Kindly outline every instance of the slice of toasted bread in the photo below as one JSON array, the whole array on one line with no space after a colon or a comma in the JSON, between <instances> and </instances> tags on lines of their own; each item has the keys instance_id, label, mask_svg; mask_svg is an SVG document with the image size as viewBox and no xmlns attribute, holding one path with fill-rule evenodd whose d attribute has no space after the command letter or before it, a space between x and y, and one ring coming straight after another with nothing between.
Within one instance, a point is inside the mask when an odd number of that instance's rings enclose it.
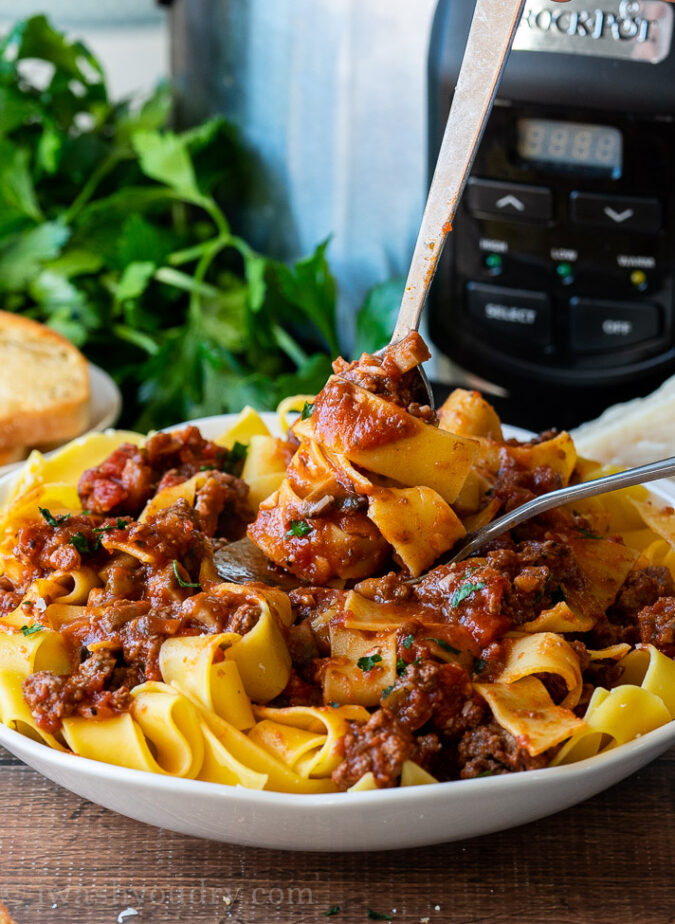
<instances>
[{"instance_id":1,"label":"slice of toasted bread","mask_svg":"<svg viewBox=\"0 0 675 924\"><path fill-rule=\"evenodd\" d=\"M87 428L90 387L87 361L71 343L48 327L18 315L0 311L0 451L22 446L32 446L71 439Z\"/></svg>"}]
</instances>

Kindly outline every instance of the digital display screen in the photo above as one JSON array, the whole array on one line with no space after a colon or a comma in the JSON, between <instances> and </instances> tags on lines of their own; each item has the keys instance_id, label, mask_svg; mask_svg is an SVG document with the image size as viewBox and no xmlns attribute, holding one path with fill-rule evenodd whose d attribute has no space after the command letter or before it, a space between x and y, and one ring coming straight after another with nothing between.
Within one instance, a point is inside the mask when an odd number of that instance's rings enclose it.
<instances>
[{"instance_id":1,"label":"digital display screen","mask_svg":"<svg viewBox=\"0 0 675 924\"><path fill-rule=\"evenodd\" d=\"M523 160L568 170L589 169L616 179L621 175L623 151L622 134L617 128L607 126L540 119L518 119L517 124L517 153Z\"/></svg>"}]
</instances>

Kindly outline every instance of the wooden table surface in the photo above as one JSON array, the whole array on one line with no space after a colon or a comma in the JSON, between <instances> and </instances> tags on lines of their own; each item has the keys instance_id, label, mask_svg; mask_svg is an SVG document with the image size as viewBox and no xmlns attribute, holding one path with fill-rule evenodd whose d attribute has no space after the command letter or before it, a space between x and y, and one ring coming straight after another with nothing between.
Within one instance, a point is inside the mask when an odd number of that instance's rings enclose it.
<instances>
[{"instance_id":1,"label":"wooden table surface","mask_svg":"<svg viewBox=\"0 0 675 924\"><path fill-rule=\"evenodd\" d=\"M673 805L675 749L630 778L593 799L545 820L494 835L424 849L361 854L318 854L257 850L190 838L131 821L58 788L0 749L0 898L17 924L80 924L188 922L192 924L255 924L332 922L346 924L372 921L368 908L401 924L514 924L672 924L675 920L675 814Z\"/></svg>"}]
</instances>

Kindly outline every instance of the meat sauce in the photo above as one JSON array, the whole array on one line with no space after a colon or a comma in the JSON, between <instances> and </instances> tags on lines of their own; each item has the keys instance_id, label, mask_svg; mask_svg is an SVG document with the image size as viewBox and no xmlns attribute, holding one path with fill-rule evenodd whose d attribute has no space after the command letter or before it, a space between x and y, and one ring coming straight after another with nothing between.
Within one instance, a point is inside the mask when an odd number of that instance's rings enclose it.
<instances>
[{"instance_id":1,"label":"meat sauce","mask_svg":"<svg viewBox=\"0 0 675 924\"><path fill-rule=\"evenodd\" d=\"M316 398L312 418L314 430L319 440L330 446L348 446L362 451L375 449L413 435L417 428L416 422L405 410L389 402L373 405L367 401L364 393L347 382L334 376Z\"/></svg>"},{"instance_id":2,"label":"meat sauce","mask_svg":"<svg viewBox=\"0 0 675 924\"><path fill-rule=\"evenodd\" d=\"M96 571L100 585L91 590L82 616L60 629L71 650L73 673L63 677L44 670L29 676L24 684L24 697L41 729L57 731L63 718L75 714L102 718L129 708L131 687L148 680L160 680L159 651L166 637L231 631L243 634L256 624L260 612L254 603L233 603L208 591L218 580L212 565L214 537L242 537L253 515L247 503L248 487L239 477L218 469L230 465L230 452L202 438L195 426L181 431L151 437L144 449L124 445L97 467L84 473L78 489L87 513L54 518L46 510L43 520L25 525L18 532L13 555L24 566L18 587L5 576L0 591L0 603L5 613L35 579L57 571L76 571L83 567ZM205 477L192 508L183 498L139 522L135 520L149 498L166 487L181 483L201 470ZM200 585L200 574L212 575ZM121 549L139 551L140 558Z\"/></svg>"},{"instance_id":3,"label":"meat sauce","mask_svg":"<svg viewBox=\"0 0 675 924\"><path fill-rule=\"evenodd\" d=\"M563 600L598 621L584 641L597 648L623 641L648 643L675 657L675 587L667 568L633 568L606 613L599 609L569 541L585 534L585 518L561 509L539 516L462 563L437 567L413 585L404 571L392 570L390 550L346 485L335 484L327 500L312 498L292 514L304 526L298 531L274 506L259 516L250 535L263 547L282 535L291 570L295 562L314 583L289 594L295 623L284 632L293 663L288 686L271 706L323 704L322 679L330 660L330 621L344 619L342 608L350 586L369 600L389 604L403 618L396 635L397 674L365 725L351 724L340 745L343 758L332 779L343 790L371 772L380 788L397 785L406 760L413 760L442 780L508 773L547 765L550 751L533 758L493 719L473 683L497 678L506 658L503 637ZM248 488L238 476L240 466L228 451L203 438L194 426L180 431L152 436L142 449L126 443L81 477L79 491L85 513L25 524L17 533L13 555L21 565L21 578L0 577L0 614L14 610L31 582L54 572L89 568L98 578L80 617L61 628L72 655L72 671L63 677L42 670L24 681L24 697L39 727L57 733L63 719L74 714L97 719L129 710L134 685L161 678L158 654L166 638L229 631L244 634L255 626L261 612L254 599L219 597L213 555L218 543L242 536L254 517L247 503ZM415 402L406 377L422 355L414 338L394 356L334 366L339 375L316 401L312 423L370 448L408 433L404 408L427 420L433 418ZM559 476L546 466L529 471L505 456L492 492L507 511L560 485ZM353 407L350 382L392 401L387 419L366 428ZM137 521L146 503L165 488L177 485L203 472L193 507L184 498ZM586 683L616 685L621 673L614 663L591 662L583 641L572 639ZM557 676L540 675L555 703L567 693ZM322 586L339 569L345 572L341 587Z\"/></svg>"}]
</instances>

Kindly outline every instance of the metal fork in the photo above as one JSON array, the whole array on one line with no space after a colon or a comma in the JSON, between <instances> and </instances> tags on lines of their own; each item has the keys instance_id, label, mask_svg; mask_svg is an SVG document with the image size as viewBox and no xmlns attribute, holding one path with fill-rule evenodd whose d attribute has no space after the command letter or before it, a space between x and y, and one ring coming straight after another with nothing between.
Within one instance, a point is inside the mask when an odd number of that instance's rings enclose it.
<instances>
[{"instance_id":1,"label":"metal fork","mask_svg":"<svg viewBox=\"0 0 675 924\"><path fill-rule=\"evenodd\" d=\"M459 546L454 546L450 553L437 561L436 565L462 561L479 549L488 542L502 535L507 531L548 510L574 501L596 496L616 490L648 482L675 474L675 456L666 459L579 484L563 488L540 496L526 503L507 514L496 519L486 526L468 534Z\"/></svg>"},{"instance_id":2,"label":"metal fork","mask_svg":"<svg viewBox=\"0 0 675 924\"><path fill-rule=\"evenodd\" d=\"M450 229L476 155L526 0L478 0L476 6L461 68L413 255L399 312L390 343L397 343L410 332L418 330L422 314L447 235ZM433 394L424 370L417 366L421 378L420 387L425 390L428 404L434 408Z\"/></svg>"}]
</instances>

